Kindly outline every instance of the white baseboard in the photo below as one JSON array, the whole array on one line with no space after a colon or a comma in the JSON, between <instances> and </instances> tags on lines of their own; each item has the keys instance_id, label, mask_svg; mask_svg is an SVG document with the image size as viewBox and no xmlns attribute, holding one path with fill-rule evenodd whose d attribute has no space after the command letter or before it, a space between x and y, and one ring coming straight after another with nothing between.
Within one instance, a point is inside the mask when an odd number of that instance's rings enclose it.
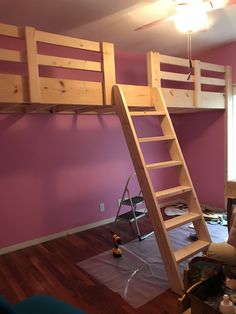
<instances>
[{"instance_id":1,"label":"white baseboard","mask_svg":"<svg viewBox=\"0 0 236 314\"><path fill-rule=\"evenodd\" d=\"M45 242L59 238L72 234L91 229L92 228L107 224L115 221L115 217L114 217L107 219L103 220L93 223L81 226L66 230L43 237L38 238L23 242L17 244L2 248L0 248L0 255L1 255L21 249L28 247ZM208 209L212 211L219 212L224 212L225 210L220 208L214 207L210 205L204 204L200 204L202 209ZM170 205L171 203L172 202L166 202L161 204L160 203L160 207L164 207ZM177 202L182 201L184 200L178 199L174 201ZM143 207L140 211L144 211ZM173 204L173 200L172 203Z\"/></svg>"},{"instance_id":2,"label":"white baseboard","mask_svg":"<svg viewBox=\"0 0 236 314\"><path fill-rule=\"evenodd\" d=\"M66 236L72 234L87 230L92 228L107 224L115 221L115 217L114 217L107 219L103 220L93 223L77 227L63 231L46 236L23 242L13 245L6 247L0 249L0 255L2 255L11 252L21 249L38 244L52 240Z\"/></svg>"}]
</instances>

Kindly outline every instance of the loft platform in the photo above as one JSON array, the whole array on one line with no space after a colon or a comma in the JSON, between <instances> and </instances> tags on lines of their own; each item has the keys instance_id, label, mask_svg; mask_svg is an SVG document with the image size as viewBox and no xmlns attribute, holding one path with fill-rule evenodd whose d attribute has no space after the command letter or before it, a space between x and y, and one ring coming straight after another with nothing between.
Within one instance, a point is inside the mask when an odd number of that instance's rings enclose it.
<instances>
[{"instance_id":1,"label":"loft platform","mask_svg":"<svg viewBox=\"0 0 236 314\"><path fill-rule=\"evenodd\" d=\"M0 113L75 113L79 114L96 113L108 114L115 112L112 102L112 88L116 83L114 48L112 43L102 43L39 31L31 27L20 27L0 23ZM147 57L148 86L122 85L122 89L126 91L127 105L135 110L152 110L152 102L151 87L161 87L163 95L169 111L175 113L192 112L201 110L224 109L231 94L231 70L229 66L218 65L197 61L192 61L193 67L190 78L189 60L185 59L163 55L156 52L148 52Z\"/></svg>"},{"instance_id":2,"label":"loft platform","mask_svg":"<svg viewBox=\"0 0 236 314\"><path fill-rule=\"evenodd\" d=\"M1 62L0 79L0 112L4 113L21 112L25 113L62 112L76 112L99 111L102 107L106 113L108 104L111 110L111 97L112 87L115 83L114 46L109 43L101 43L54 34L39 31L31 27L18 27L4 24L0 24L0 58Z\"/></svg>"}]
</instances>

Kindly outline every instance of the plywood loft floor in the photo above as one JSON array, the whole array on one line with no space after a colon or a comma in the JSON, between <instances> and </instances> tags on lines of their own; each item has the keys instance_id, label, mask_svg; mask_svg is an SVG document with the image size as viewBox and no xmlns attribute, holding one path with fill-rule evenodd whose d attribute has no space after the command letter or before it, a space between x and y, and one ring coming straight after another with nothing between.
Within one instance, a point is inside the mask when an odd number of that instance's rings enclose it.
<instances>
[{"instance_id":1,"label":"plywood loft floor","mask_svg":"<svg viewBox=\"0 0 236 314\"><path fill-rule=\"evenodd\" d=\"M120 246L122 250L122 258L114 258L111 250L106 251L93 257L78 263L77 265L110 289L118 294L128 303L134 308L138 308L162 293L169 288L169 286L164 267L155 239L154 234L141 242L137 239ZM188 224L170 232L170 238L175 249L181 247L182 245L190 242L189 237L192 231ZM213 242L223 242L227 237L227 227L219 225L211 225L207 224L208 228L212 238ZM186 265L186 263L180 263L181 271Z\"/></svg>"}]
</instances>

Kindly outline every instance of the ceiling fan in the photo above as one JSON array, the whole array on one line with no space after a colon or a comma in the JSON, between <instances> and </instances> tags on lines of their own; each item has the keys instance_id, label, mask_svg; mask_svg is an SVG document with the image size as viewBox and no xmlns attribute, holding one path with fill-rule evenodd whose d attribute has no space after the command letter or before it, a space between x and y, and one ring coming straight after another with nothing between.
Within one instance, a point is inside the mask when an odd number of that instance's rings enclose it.
<instances>
[{"instance_id":1,"label":"ceiling fan","mask_svg":"<svg viewBox=\"0 0 236 314\"><path fill-rule=\"evenodd\" d=\"M147 29L156 26L165 21L173 21L177 29L182 32L186 33L191 32L195 32L208 29L208 18L207 13L215 10L224 8L224 7L236 4L236 0L175 0L170 1L163 1L163 6L162 8L164 12L167 12L166 15L150 23L140 26L134 30L137 31ZM153 2L153 0L145 0L145 2Z\"/></svg>"},{"instance_id":2,"label":"ceiling fan","mask_svg":"<svg viewBox=\"0 0 236 314\"><path fill-rule=\"evenodd\" d=\"M189 69L189 73L186 80L190 80L192 73L192 64L191 39L192 33L209 29L208 18L208 12L223 8L231 5L236 4L236 0L174 0L171 1L163 1L163 11L168 13L167 14L156 20L150 23L144 25L134 30L137 31L147 29L156 26L165 21L173 21L176 27L179 31L187 34L188 48ZM154 0L144 0L147 2L150 2ZM167 7L164 8L164 2Z\"/></svg>"}]
</instances>

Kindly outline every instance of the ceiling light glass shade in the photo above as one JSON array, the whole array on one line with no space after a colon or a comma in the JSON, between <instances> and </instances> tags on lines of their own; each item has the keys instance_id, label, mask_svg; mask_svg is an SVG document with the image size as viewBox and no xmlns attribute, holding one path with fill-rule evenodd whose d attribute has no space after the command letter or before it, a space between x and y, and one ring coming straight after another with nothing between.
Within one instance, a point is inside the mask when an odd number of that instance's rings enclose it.
<instances>
[{"instance_id":1,"label":"ceiling light glass shade","mask_svg":"<svg viewBox=\"0 0 236 314\"><path fill-rule=\"evenodd\" d=\"M207 29L208 25L208 17L202 5L202 1L190 1L188 5L180 6L177 7L177 13L175 17L175 25L177 29L181 32L185 33L190 32L198 32L196 31Z\"/></svg>"}]
</instances>

